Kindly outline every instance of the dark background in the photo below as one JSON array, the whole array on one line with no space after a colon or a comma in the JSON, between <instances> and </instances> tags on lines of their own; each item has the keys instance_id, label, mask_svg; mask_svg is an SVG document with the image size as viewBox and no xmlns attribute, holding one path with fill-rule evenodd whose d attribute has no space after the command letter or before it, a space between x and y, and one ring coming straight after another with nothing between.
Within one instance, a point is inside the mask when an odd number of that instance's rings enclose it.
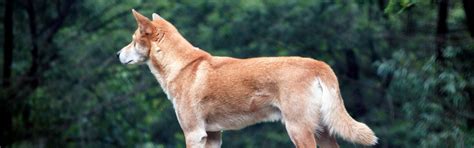
<instances>
[{"instance_id":1,"label":"dark background","mask_svg":"<svg viewBox=\"0 0 474 148\"><path fill-rule=\"evenodd\" d=\"M131 41L131 35L137 26L131 12L132 7L150 18L154 11L174 24L192 44L215 55L245 58L259 56L305 56L325 61L332 66L339 78L346 107L353 117L369 125L380 139L378 147L472 147L474 143L474 122L473 105L474 79L473 75L474 61L474 0L332 0L317 1L243 0L134 0L130 1L110 0L6 0L0 2L0 21L1 51L0 145L8 147L184 147L183 136L170 103L146 66L123 66L115 57L116 52ZM263 123L240 130L224 132L223 147L293 147L281 123ZM339 140L343 147L361 147L354 144Z\"/></svg>"}]
</instances>

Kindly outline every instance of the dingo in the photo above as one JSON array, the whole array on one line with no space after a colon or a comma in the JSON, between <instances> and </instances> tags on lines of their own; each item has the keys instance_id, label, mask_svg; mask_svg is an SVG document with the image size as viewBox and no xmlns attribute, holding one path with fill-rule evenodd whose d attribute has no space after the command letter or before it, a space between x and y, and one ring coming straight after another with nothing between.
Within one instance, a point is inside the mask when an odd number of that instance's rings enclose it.
<instances>
[{"instance_id":1,"label":"dingo","mask_svg":"<svg viewBox=\"0 0 474 148\"><path fill-rule=\"evenodd\" d=\"M334 136L336 134L346 140L365 145L373 145L377 143L377 138L369 127L365 124L354 120L346 111L340 92L337 78L333 71L326 63L309 58L293 57L268 57L244 59L213 56L189 43L172 24L154 13L152 21L134 10L131 10L138 24L138 28L133 35L132 42L119 51L117 55L123 64L133 64L146 63L173 105L180 125L184 133L187 147L221 147L221 130L236 130L260 122L281 120L284 124L291 140L298 147L314 147L318 144L322 147L339 147Z\"/></svg>"}]
</instances>

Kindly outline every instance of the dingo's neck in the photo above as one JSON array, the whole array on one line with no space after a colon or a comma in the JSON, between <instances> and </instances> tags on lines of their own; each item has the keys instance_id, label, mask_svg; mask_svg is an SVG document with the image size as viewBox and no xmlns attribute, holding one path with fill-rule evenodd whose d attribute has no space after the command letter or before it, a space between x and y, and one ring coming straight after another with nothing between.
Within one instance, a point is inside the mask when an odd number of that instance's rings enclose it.
<instances>
[{"instance_id":1,"label":"dingo's neck","mask_svg":"<svg viewBox=\"0 0 474 148\"><path fill-rule=\"evenodd\" d=\"M183 70L190 64L199 60L203 60L212 56L210 54L194 46L190 43L176 31L177 32L166 32L162 39L161 39L156 42L152 43L150 53L149 59L147 63L151 71L159 82L162 88L168 96L169 100L173 98L172 92L172 87L171 82L175 81Z\"/></svg>"}]
</instances>

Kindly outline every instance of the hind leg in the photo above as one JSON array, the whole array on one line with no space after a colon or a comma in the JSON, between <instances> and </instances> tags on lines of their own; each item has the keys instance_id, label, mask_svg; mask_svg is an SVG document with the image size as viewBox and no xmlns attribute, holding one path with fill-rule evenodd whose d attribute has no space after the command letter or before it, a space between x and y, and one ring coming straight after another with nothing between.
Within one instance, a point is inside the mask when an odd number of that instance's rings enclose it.
<instances>
[{"instance_id":1,"label":"hind leg","mask_svg":"<svg viewBox=\"0 0 474 148\"><path fill-rule=\"evenodd\" d=\"M317 108L316 110L317 105L312 104L308 97L301 95L292 95L295 97L287 97L290 99L283 100L286 102L282 102L280 110L281 110L283 117L283 121L289 136L296 147L301 148L312 148L316 147L315 132L319 117L319 113Z\"/></svg>"},{"instance_id":2,"label":"hind leg","mask_svg":"<svg viewBox=\"0 0 474 148\"><path fill-rule=\"evenodd\" d=\"M329 130L326 128L324 128L324 131L323 131L317 135L316 136L318 142L318 146L321 148L339 148L339 144L338 146L336 139L334 135L330 135Z\"/></svg>"},{"instance_id":3,"label":"hind leg","mask_svg":"<svg viewBox=\"0 0 474 148\"><path fill-rule=\"evenodd\" d=\"M294 145L298 148L312 148L316 147L316 143L314 135L314 131L313 128L309 127L304 124L293 122L285 122L285 126L289 136Z\"/></svg>"}]
</instances>

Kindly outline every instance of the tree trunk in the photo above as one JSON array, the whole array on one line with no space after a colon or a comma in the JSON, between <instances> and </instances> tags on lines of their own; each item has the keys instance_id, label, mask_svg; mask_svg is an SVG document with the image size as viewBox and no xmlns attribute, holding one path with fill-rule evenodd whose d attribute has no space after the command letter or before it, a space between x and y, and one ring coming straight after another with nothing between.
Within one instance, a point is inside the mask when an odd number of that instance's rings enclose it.
<instances>
[{"instance_id":1,"label":"tree trunk","mask_svg":"<svg viewBox=\"0 0 474 148\"><path fill-rule=\"evenodd\" d=\"M38 37L37 30L36 26L37 26L36 20L36 16L34 7L33 2L32 0L28 0L27 2L27 6L26 8L29 20L29 27L31 36L32 47L31 51L31 55L32 59L30 68L27 75L29 82L32 87L32 88L36 88L37 85L38 87L38 81L39 79L37 74L38 72L39 62L40 58L39 57L39 53L37 41Z\"/></svg>"},{"instance_id":2,"label":"tree trunk","mask_svg":"<svg viewBox=\"0 0 474 148\"><path fill-rule=\"evenodd\" d=\"M440 0L439 4L438 17L436 35L436 59L439 63L443 65L444 61L443 52L444 47L445 49L446 41L446 36L448 31L447 24L448 4L448 0Z\"/></svg>"},{"instance_id":3,"label":"tree trunk","mask_svg":"<svg viewBox=\"0 0 474 148\"><path fill-rule=\"evenodd\" d=\"M463 0L464 12L465 10L466 17L466 21L471 37L474 37L474 1L472 0Z\"/></svg>"},{"instance_id":4,"label":"tree trunk","mask_svg":"<svg viewBox=\"0 0 474 148\"><path fill-rule=\"evenodd\" d=\"M386 8L387 1L385 0L377 0L378 2L377 3L378 7L382 13L383 11L384 13L385 6Z\"/></svg>"},{"instance_id":5,"label":"tree trunk","mask_svg":"<svg viewBox=\"0 0 474 148\"><path fill-rule=\"evenodd\" d=\"M13 52L13 25L12 27L13 21L13 1L11 0L6 0L5 4L5 8L4 25L4 51L3 80L3 87L5 88L9 87L10 83L12 60Z\"/></svg>"},{"instance_id":6,"label":"tree trunk","mask_svg":"<svg viewBox=\"0 0 474 148\"><path fill-rule=\"evenodd\" d=\"M345 52L347 69L347 73L348 77L354 79L354 80L358 80L359 78L359 66L356 59L354 51L351 49L346 49Z\"/></svg>"},{"instance_id":7,"label":"tree trunk","mask_svg":"<svg viewBox=\"0 0 474 148\"><path fill-rule=\"evenodd\" d=\"M359 71L360 71L359 64L357 61L355 54L353 50L354 49L345 49L344 52L345 52L346 62L347 67L346 70L347 70L346 73L349 78L356 81L354 82L357 83L358 83L360 78ZM355 100L356 111L358 116L362 116L367 113L367 109L365 104L363 102L365 101L359 101L363 99L363 98L360 87L356 87L353 91L353 96L350 97L354 100Z\"/></svg>"},{"instance_id":8,"label":"tree trunk","mask_svg":"<svg viewBox=\"0 0 474 148\"><path fill-rule=\"evenodd\" d=\"M411 11L411 8L407 8L406 11L406 18L405 31L405 35L408 37L412 37L415 31L415 27L416 27L415 21L413 17L413 15Z\"/></svg>"},{"instance_id":9,"label":"tree trunk","mask_svg":"<svg viewBox=\"0 0 474 148\"><path fill-rule=\"evenodd\" d=\"M10 98L8 92L11 82L11 75L12 71L11 71L13 56L13 36L14 38L13 31L13 0L5 0L5 9L3 24L4 22L4 49L3 82L2 86L3 88L1 97L0 110L0 115L2 122L0 122L0 146L6 146L12 144L12 136L11 138L10 133L12 126L12 117L10 107L8 104Z\"/></svg>"},{"instance_id":10,"label":"tree trunk","mask_svg":"<svg viewBox=\"0 0 474 148\"><path fill-rule=\"evenodd\" d=\"M470 0L463 0L463 5L466 17L466 23L471 36L472 37L474 38L474 1ZM474 97L474 94L472 90L474 90L474 88L471 86L467 86L469 87L466 87L464 92L467 92L468 96L468 98L472 98L473 95ZM467 124L470 129L474 128L474 119L467 119L468 123L469 124ZM469 105L471 109L474 109L474 99L469 99Z\"/></svg>"}]
</instances>

